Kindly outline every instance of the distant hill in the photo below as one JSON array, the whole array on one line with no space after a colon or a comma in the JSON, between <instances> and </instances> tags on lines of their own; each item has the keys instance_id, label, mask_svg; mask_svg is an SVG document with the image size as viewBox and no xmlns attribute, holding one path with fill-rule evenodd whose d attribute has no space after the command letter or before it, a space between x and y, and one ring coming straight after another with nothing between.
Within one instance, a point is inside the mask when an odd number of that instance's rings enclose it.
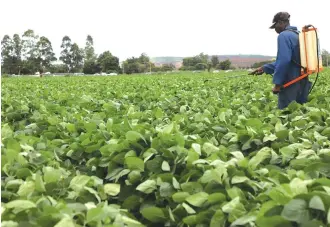
<instances>
[{"instance_id":1,"label":"distant hill","mask_svg":"<svg viewBox=\"0 0 330 227\"><path fill-rule=\"evenodd\" d=\"M238 67L249 67L255 63L257 62L268 61L276 57L272 56L260 55L217 55L219 59L219 61L223 61L229 59L232 63L233 66ZM152 57L151 60L155 65L159 66L163 64L174 64L177 68L181 67L182 63L182 59L185 57L176 57L166 56L164 57ZM210 60L213 55L209 55Z\"/></svg>"}]
</instances>

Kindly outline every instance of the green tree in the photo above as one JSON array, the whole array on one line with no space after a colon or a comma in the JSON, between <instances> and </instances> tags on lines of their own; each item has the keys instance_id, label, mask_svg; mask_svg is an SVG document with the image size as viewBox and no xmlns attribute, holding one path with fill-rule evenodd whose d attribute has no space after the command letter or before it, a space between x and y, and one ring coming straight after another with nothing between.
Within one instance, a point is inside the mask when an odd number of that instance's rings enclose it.
<instances>
[{"instance_id":1,"label":"green tree","mask_svg":"<svg viewBox=\"0 0 330 227\"><path fill-rule=\"evenodd\" d=\"M1 60L2 72L12 74L13 57L14 47L13 42L10 36L9 35L5 35L2 40L1 43Z\"/></svg>"},{"instance_id":2,"label":"green tree","mask_svg":"<svg viewBox=\"0 0 330 227\"><path fill-rule=\"evenodd\" d=\"M72 68L71 68L73 63L72 56L72 47L71 38L70 40L69 36L64 36L62 40L60 57L59 59L65 64L67 68L67 72L70 72Z\"/></svg>"},{"instance_id":3,"label":"green tree","mask_svg":"<svg viewBox=\"0 0 330 227\"><path fill-rule=\"evenodd\" d=\"M93 44L94 46L94 44L92 36L88 35L86 39L85 53L85 62L89 62L91 61L95 62L97 58L95 52Z\"/></svg>"},{"instance_id":4,"label":"green tree","mask_svg":"<svg viewBox=\"0 0 330 227\"><path fill-rule=\"evenodd\" d=\"M71 56L71 72L80 72L82 70L84 62L84 50L80 48L79 48L78 44L74 43L71 47L71 52L70 50Z\"/></svg>"},{"instance_id":5,"label":"green tree","mask_svg":"<svg viewBox=\"0 0 330 227\"><path fill-rule=\"evenodd\" d=\"M18 34L14 34L13 36L14 60L14 69L15 73L19 74L20 76L20 73L22 65L22 41L19 35Z\"/></svg>"},{"instance_id":6,"label":"green tree","mask_svg":"<svg viewBox=\"0 0 330 227\"><path fill-rule=\"evenodd\" d=\"M219 63L219 60L217 56L215 55L214 54L211 58L212 67L215 68L216 68Z\"/></svg>"},{"instance_id":7,"label":"green tree","mask_svg":"<svg viewBox=\"0 0 330 227\"><path fill-rule=\"evenodd\" d=\"M228 59L219 63L219 69L224 70L226 70L230 69L231 65L231 61Z\"/></svg>"},{"instance_id":8,"label":"green tree","mask_svg":"<svg viewBox=\"0 0 330 227\"><path fill-rule=\"evenodd\" d=\"M22 61L23 59L22 66L22 70L23 74L33 74L38 71L39 71L39 67L37 57L38 59L38 50L37 45L39 38L39 36L35 34L34 30L28 29L30 30L25 31L23 35L22 36Z\"/></svg>"},{"instance_id":9,"label":"green tree","mask_svg":"<svg viewBox=\"0 0 330 227\"><path fill-rule=\"evenodd\" d=\"M36 63L40 66L42 72L45 69L49 69L52 61L58 60L57 59L53 50L52 45L49 39L43 36L42 36L37 43L37 51L38 49L37 55L37 59Z\"/></svg>"},{"instance_id":10,"label":"green tree","mask_svg":"<svg viewBox=\"0 0 330 227\"><path fill-rule=\"evenodd\" d=\"M330 54L327 50L323 49L322 52L322 64L325 68L325 66L329 66L330 58Z\"/></svg>"},{"instance_id":11,"label":"green tree","mask_svg":"<svg viewBox=\"0 0 330 227\"><path fill-rule=\"evenodd\" d=\"M112 55L110 51L106 51L99 55L97 62L101 66L102 72L108 72L106 73L117 72L117 74L120 70L119 62L119 58L115 56Z\"/></svg>"}]
</instances>

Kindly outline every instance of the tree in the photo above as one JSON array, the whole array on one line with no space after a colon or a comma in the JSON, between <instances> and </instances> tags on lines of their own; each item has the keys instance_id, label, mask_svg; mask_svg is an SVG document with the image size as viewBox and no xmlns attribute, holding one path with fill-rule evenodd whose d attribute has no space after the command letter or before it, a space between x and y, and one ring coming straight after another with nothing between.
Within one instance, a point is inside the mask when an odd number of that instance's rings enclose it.
<instances>
[{"instance_id":1,"label":"tree","mask_svg":"<svg viewBox=\"0 0 330 227\"><path fill-rule=\"evenodd\" d=\"M22 41L19 35L18 34L14 34L13 36L13 40L14 58L14 62L13 62L15 67L14 70L16 74L17 72L20 76L21 67L22 63Z\"/></svg>"},{"instance_id":2,"label":"tree","mask_svg":"<svg viewBox=\"0 0 330 227\"><path fill-rule=\"evenodd\" d=\"M117 72L117 74L120 70L119 62L119 58L115 56L114 56L109 52L111 51L106 51L99 55L97 62L101 66L102 72L108 72L106 73Z\"/></svg>"},{"instance_id":3,"label":"tree","mask_svg":"<svg viewBox=\"0 0 330 227\"><path fill-rule=\"evenodd\" d=\"M94 61L94 62L96 61L96 57L93 45L93 40L92 36L88 35L86 39L85 54L85 62Z\"/></svg>"},{"instance_id":4,"label":"tree","mask_svg":"<svg viewBox=\"0 0 330 227\"><path fill-rule=\"evenodd\" d=\"M219 60L217 56L213 55L211 58L212 67L215 68L217 68L215 67L219 64Z\"/></svg>"},{"instance_id":5,"label":"tree","mask_svg":"<svg viewBox=\"0 0 330 227\"><path fill-rule=\"evenodd\" d=\"M230 69L231 63L232 62L228 59L219 63L219 69L223 70L227 70Z\"/></svg>"},{"instance_id":6,"label":"tree","mask_svg":"<svg viewBox=\"0 0 330 227\"><path fill-rule=\"evenodd\" d=\"M71 47L71 58L72 56L71 63L71 72L78 72L83 68L84 62L84 50L79 48L78 44L74 43Z\"/></svg>"},{"instance_id":7,"label":"tree","mask_svg":"<svg viewBox=\"0 0 330 227\"><path fill-rule=\"evenodd\" d=\"M25 31L23 35L22 36L22 72L25 74L32 74L39 70L39 66L37 63L38 52L37 43L39 39L39 36L35 34L33 30L29 29L30 30Z\"/></svg>"},{"instance_id":8,"label":"tree","mask_svg":"<svg viewBox=\"0 0 330 227\"><path fill-rule=\"evenodd\" d=\"M49 68L51 64L51 62L57 60L53 51L52 45L48 38L42 36L38 42L37 43L37 51L38 49L37 58L37 62L36 60L37 66L38 64L43 72L44 67L45 68Z\"/></svg>"},{"instance_id":9,"label":"tree","mask_svg":"<svg viewBox=\"0 0 330 227\"><path fill-rule=\"evenodd\" d=\"M2 72L12 74L13 57L14 55L14 44L10 36L9 35L5 35L2 40L1 43L1 58Z\"/></svg>"},{"instance_id":10,"label":"tree","mask_svg":"<svg viewBox=\"0 0 330 227\"><path fill-rule=\"evenodd\" d=\"M72 63L72 54L71 49L72 51L72 45L71 40L68 36L64 36L62 40L61 49L61 54L59 59L65 64L67 68L67 72L69 72L71 71Z\"/></svg>"},{"instance_id":11,"label":"tree","mask_svg":"<svg viewBox=\"0 0 330 227\"><path fill-rule=\"evenodd\" d=\"M205 70L208 66L207 67L208 61L208 55L203 55L205 54L201 53L200 54L193 57L191 57L183 58L183 68L182 66L181 70Z\"/></svg>"},{"instance_id":12,"label":"tree","mask_svg":"<svg viewBox=\"0 0 330 227\"><path fill-rule=\"evenodd\" d=\"M329 52L327 50L323 49L322 52L322 65L325 66L329 66L330 56Z\"/></svg>"},{"instance_id":13,"label":"tree","mask_svg":"<svg viewBox=\"0 0 330 227\"><path fill-rule=\"evenodd\" d=\"M98 62L88 61L86 62L84 62L83 73L86 74L91 74L100 73L102 70L101 66Z\"/></svg>"}]
</instances>

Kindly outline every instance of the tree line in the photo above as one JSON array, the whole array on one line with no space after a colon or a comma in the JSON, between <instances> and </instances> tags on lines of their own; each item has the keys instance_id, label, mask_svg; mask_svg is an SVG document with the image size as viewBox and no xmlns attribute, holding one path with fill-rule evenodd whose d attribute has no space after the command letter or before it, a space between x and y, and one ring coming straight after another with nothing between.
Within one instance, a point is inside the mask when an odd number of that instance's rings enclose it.
<instances>
[{"instance_id":1,"label":"tree line","mask_svg":"<svg viewBox=\"0 0 330 227\"><path fill-rule=\"evenodd\" d=\"M171 64L167 64L157 67L152 63L147 55L143 53L138 58L134 57L126 59L121 66L118 57L113 55L110 51L105 51L99 55L95 53L93 39L91 35L87 35L85 46L81 47L68 36L64 36L62 40L61 47L60 57L56 58L51 42L47 37L37 35L33 30L29 29L21 35L15 33L12 37L6 34L2 39L1 44L1 66L3 74L13 74L20 75L50 72L53 73L77 73L94 74L103 72L106 73L121 73L123 72L128 74L135 73L166 71L173 70L175 67ZM56 64L56 60L60 60L63 64Z\"/></svg>"},{"instance_id":2,"label":"tree line","mask_svg":"<svg viewBox=\"0 0 330 227\"><path fill-rule=\"evenodd\" d=\"M156 66L144 52L138 57L133 57L126 59L120 66L119 58L115 56L109 51L105 51L99 55L95 53L93 39L91 35L87 35L85 46L81 47L70 39L67 35L62 38L60 57L57 59L53 50L52 43L47 37L37 35L33 30L29 29L21 35L15 34L11 37L5 34L1 42L1 65L3 74L34 74L38 72L42 73L46 72L57 73L78 73L82 72L86 74L107 73L124 73L128 74L149 72L170 71L176 68L173 64L164 64L160 66ZM183 58L181 70L205 70L218 69L225 70L233 68L229 59L221 62L220 62L217 56L210 56L200 53L199 55ZM322 54L323 66L328 66L330 56L328 51L322 49ZM253 68L259 67L268 61L252 64ZM63 64L55 64L56 60L60 60Z\"/></svg>"}]
</instances>

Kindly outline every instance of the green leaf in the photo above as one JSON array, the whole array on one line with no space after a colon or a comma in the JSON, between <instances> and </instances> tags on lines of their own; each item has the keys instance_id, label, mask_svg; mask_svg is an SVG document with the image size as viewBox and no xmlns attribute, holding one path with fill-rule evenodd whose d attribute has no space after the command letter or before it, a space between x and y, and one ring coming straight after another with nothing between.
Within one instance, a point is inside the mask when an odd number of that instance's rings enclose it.
<instances>
[{"instance_id":1,"label":"green leaf","mask_svg":"<svg viewBox=\"0 0 330 227\"><path fill-rule=\"evenodd\" d=\"M20 186L18 191L17 194L22 197L26 197L34 192L35 188L35 183L31 181L26 181L28 182L25 182L21 185Z\"/></svg>"},{"instance_id":2,"label":"green leaf","mask_svg":"<svg viewBox=\"0 0 330 227\"><path fill-rule=\"evenodd\" d=\"M211 204L220 204L225 201L226 201L226 196L222 193L212 193L214 194L210 194L208 197L208 202Z\"/></svg>"},{"instance_id":3,"label":"green leaf","mask_svg":"<svg viewBox=\"0 0 330 227\"><path fill-rule=\"evenodd\" d=\"M51 167L46 166L48 167L44 167L43 171L44 173L44 180L46 184L50 183L57 182L59 181L61 177L61 172L57 169L55 169Z\"/></svg>"},{"instance_id":4,"label":"green leaf","mask_svg":"<svg viewBox=\"0 0 330 227\"><path fill-rule=\"evenodd\" d=\"M251 169L255 169L258 165L266 159L269 158L271 158L271 149L267 147L265 147L260 150L259 150L255 156L251 158L249 162L249 167L250 165Z\"/></svg>"},{"instance_id":5,"label":"green leaf","mask_svg":"<svg viewBox=\"0 0 330 227\"><path fill-rule=\"evenodd\" d=\"M40 192L44 192L46 191L44 183L42 178L40 174L36 174L35 179L35 187L36 191Z\"/></svg>"},{"instance_id":6,"label":"green leaf","mask_svg":"<svg viewBox=\"0 0 330 227\"><path fill-rule=\"evenodd\" d=\"M167 182L163 182L160 184L159 193L160 191L160 196L163 197L170 197L174 192L174 190L171 184Z\"/></svg>"},{"instance_id":7,"label":"green leaf","mask_svg":"<svg viewBox=\"0 0 330 227\"><path fill-rule=\"evenodd\" d=\"M201 148L200 144L194 143L192 143L192 147L195 152L200 156L201 156Z\"/></svg>"},{"instance_id":8,"label":"green leaf","mask_svg":"<svg viewBox=\"0 0 330 227\"><path fill-rule=\"evenodd\" d=\"M305 200L299 199L294 199L289 202L289 203L285 205L281 214L281 216L285 218L286 220L295 222L299 223L303 223L308 221L309 220L310 220L309 212L307 208L307 203Z\"/></svg>"},{"instance_id":9,"label":"green leaf","mask_svg":"<svg viewBox=\"0 0 330 227\"><path fill-rule=\"evenodd\" d=\"M9 202L6 204L5 203L5 208L10 209L24 210L34 208L36 208L36 204L30 201L26 200L16 200Z\"/></svg>"},{"instance_id":10,"label":"green leaf","mask_svg":"<svg viewBox=\"0 0 330 227\"><path fill-rule=\"evenodd\" d=\"M97 222L102 221L105 216L105 214L102 208L98 207L97 208L93 208L87 211L87 215L86 219L87 223L94 222L94 221Z\"/></svg>"},{"instance_id":11,"label":"green leaf","mask_svg":"<svg viewBox=\"0 0 330 227\"><path fill-rule=\"evenodd\" d=\"M136 190L143 192L147 194L149 194L153 192L153 191L157 189L156 185L156 181L154 180L146 180L146 181L137 186Z\"/></svg>"},{"instance_id":12,"label":"green leaf","mask_svg":"<svg viewBox=\"0 0 330 227\"><path fill-rule=\"evenodd\" d=\"M145 171L144 170L144 161L142 159L135 157L126 157L125 160L125 164L126 164L128 169L133 170Z\"/></svg>"},{"instance_id":13,"label":"green leaf","mask_svg":"<svg viewBox=\"0 0 330 227\"><path fill-rule=\"evenodd\" d=\"M89 182L90 178L89 176L83 175L79 175L77 176L76 176L71 180L70 185L69 187L76 191L78 191L82 190L85 185Z\"/></svg>"},{"instance_id":14,"label":"green leaf","mask_svg":"<svg viewBox=\"0 0 330 227\"><path fill-rule=\"evenodd\" d=\"M233 185L234 184L242 183L248 181L250 181L248 180L250 179L245 176L234 176L231 181Z\"/></svg>"},{"instance_id":15,"label":"green leaf","mask_svg":"<svg viewBox=\"0 0 330 227\"><path fill-rule=\"evenodd\" d=\"M188 214L194 214L197 212L187 204L186 203L182 203L182 205Z\"/></svg>"},{"instance_id":16,"label":"green leaf","mask_svg":"<svg viewBox=\"0 0 330 227\"><path fill-rule=\"evenodd\" d=\"M220 150L219 148L208 142L207 142L203 144L202 150L209 155L211 155L211 154L216 152Z\"/></svg>"},{"instance_id":17,"label":"green leaf","mask_svg":"<svg viewBox=\"0 0 330 227\"><path fill-rule=\"evenodd\" d=\"M173 187L176 189L180 189L180 185L178 181L177 181L175 177L172 178Z\"/></svg>"},{"instance_id":18,"label":"green leaf","mask_svg":"<svg viewBox=\"0 0 330 227\"><path fill-rule=\"evenodd\" d=\"M104 192L109 195L111 196L115 196L119 194L120 190L120 184L110 183L108 183L104 185Z\"/></svg>"},{"instance_id":19,"label":"green leaf","mask_svg":"<svg viewBox=\"0 0 330 227\"><path fill-rule=\"evenodd\" d=\"M210 227L225 227L226 220L226 216L225 215L221 210L217 210L212 217L212 218L210 222Z\"/></svg>"},{"instance_id":20,"label":"green leaf","mask_svg":"<svg viewBox=\"0 0 330 227\"><path fill-rule=\"evenodd\" d=\"M1 227L17 227L20 225L16 222L12 221L2 221L1 223Z\"/></svg>"},{"instance_id":21,"label":"green leaf","mask_svg":"<svg viewBox=\"0 0 330 227\"><path fill-rule=\"evenodd\" d=\"M162 170L165 171L170 171L170 167L167 161L163 161L162 164Z\"/></svg>"},{"instance_id":22,"label":"green leaf","mask_svg":"<svg viewBox=\"0 0 330 227\"><path fill-rule=\"evenodd\" d=\"M186 199L187 202L192 205L198 207L202 207L203 204L208 200L208 196L210 196L206 193L204 192L200 192L198 193L197 193L193 195L188 196Z\"/></svg>"},{"instance_id":23,"label":"green leaf","mask_svg":"<svg viewBox=\"0 0 330 227\"><path fill-rule=\"evenodd\" d=\"M230 226L239 226L246 225L246 224L254 222L256 220L256 216L252 215L246 215L244 216L243 216L233 222Z\"/></svg>"},{"instance_id":24,"label":"green leaf","mask_svg":"<svg viewBox=\"0 0 330 227\"><path fill-rule=\"evenodd\" d=\"M318 210L325 211L325 207L323 202L321 198L319 196L315 195L316 196L313 196L309 203L309 208L315 209Z\"/></svg>"},{"instance_id":25,"label":"green leaf","mask_svg":"<svg viewBox=\"0 0 330 227\"><path fill-rule=\"evenodd\" d=\"M154 223L162 223L166 221L166 218L164 213L163 210L157 207L153 206L154 207L148 207L141 210L141 213L143 217L150 221Z\"/></svg>"},{"instance_id":26,"label":"green leaf","mask_svg":"<svg viewBox=\"0 0 330 227\"><path fill-rule=\"evenodd\" d=\"M182 221L189 226L196 225L197 223L197 215L191 215L189 216L188 216L184 218L183 219Z\"/></svg>"},{"instance_id":27,"label":"green leaf","mask_svg":"<svg viewBox=\"0 0 330 227\"><path fill-rule=\"evenodd\" d=\"M65 217L61 219L54 227L75 227L75 223L74 222L71 218L67 217Z\"/></svg>"},{"instance_id":28,"label":"green leaf","mask_svg":"<svg viewBox=\"0 0 330 227\"><path fill-rule=\"evenodd\" d=\"M269 135L264 137L263 140L264 143L270 141L275 141L277 138L277 136L273 134L271 134Z\"/></svg>"},{"instance_id":29,"label":"green leaf","mask_svg":"<svg viewBox=\"0 0 330 227\"><path fill-rule=\"evenodd\" d=\"M172 197L173 201L177 203L181 203L185 201L188 196L189 198L190 194L187 192L177 192L173 194Z\"/></svg>"},{"instance_id":30,"label":"green leaf","mask_svg":"<svg viewBox=\"0 0 330 227\"><path fill-rule=\"evenodd\" d=\"M126 134L126 139L131 142L136 142L140 139L142 139L146 144L146 141L143 136L139 133L135 131L128 131Z\"/></svg>"}]
</instances>

